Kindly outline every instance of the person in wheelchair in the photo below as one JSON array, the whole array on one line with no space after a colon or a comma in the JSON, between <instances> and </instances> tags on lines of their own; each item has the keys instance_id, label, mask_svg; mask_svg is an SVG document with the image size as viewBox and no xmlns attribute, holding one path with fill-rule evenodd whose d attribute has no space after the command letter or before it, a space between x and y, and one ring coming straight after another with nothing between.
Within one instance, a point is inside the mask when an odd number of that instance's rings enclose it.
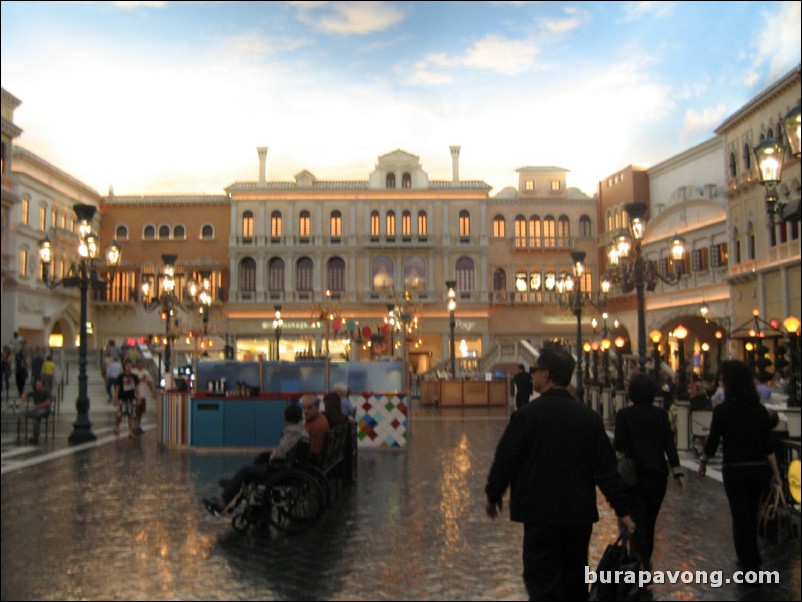
<instances>
[{"instance_id":1,"label":"person in wheelchair","mask_svg":"<svg viewBox=\"0 0 802 602\"><path fill-rule=\"evenodd\" d=\"M232 479L221 479L220 483L223 489L220 499L207 498L203 500L207 511L217 517L221 516L237 495L245 483L268 477L278 470L287 466L293 458L298 443L302 441L309 442L309 436L302 420L303 412L297 404L290 404L285 408L284 415L286 425L282 433L278 447L271 452L262 452L255 460L253 464L241 467Z\"/></svg>"}]
</instances>

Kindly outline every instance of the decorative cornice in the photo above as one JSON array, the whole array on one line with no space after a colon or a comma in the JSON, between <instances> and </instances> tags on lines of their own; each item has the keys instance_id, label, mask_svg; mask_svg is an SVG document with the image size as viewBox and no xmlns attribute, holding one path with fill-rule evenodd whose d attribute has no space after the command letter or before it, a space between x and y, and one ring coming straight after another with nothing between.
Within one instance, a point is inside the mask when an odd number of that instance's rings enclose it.
<instances>
[{"instance_id":1,"label":"decorative cornice","mask_svg":"<svg viewBox=\"0 0 802 602\"><path fill-rule=\"evenodd\" d=\"M9 105L12 109L16 109L23 102L3 88L0 88L2 95L2 105Z\"/></svg>"},{"instance_id":2,"label":"decorative cornice","mask_svg":"<svg viewBox=\"0 0 802 602\"><path fill-rule=\"evenodd\" d=\"M23 130L11 122L3 118L2 121L2 133L10 137L11 138L15 138L20 136Z\"/></svg>"},{"instance_id":3,"label":"decorative cornice","mask_svg":"<svg viewBox=\"0 0 802 602\"><path fill-rule=\"evenodd\" d=\"M230 198L226 195L204 195L128 195L122 196L114 195L102 198L102 203L106 205L112 205L116 206L127 205L135 206L148 205L172 205L176 206L199 205L226 205L230 204Z\"/></svg>"},{"instance_id":4,"label":"decorative cornice","mask_svg":"<svg viewBox=\"0 0 802 602\"><path fill-rule=\"evenodd\" d=\"M720 136L724 136L725 132L737 123L741 121L764 105L772 98L781 92L786 88L794 84L795 79L798 86L802 64L800 64L752 99L723 122L714 132Z\"/></svg>"},{"instance_id":5,"label":"decorative cornice","mask_svg":"<svg viewBox=\"0 0 802 602\"><path fill-rule=\"evenodd\" d=\"M83 182L72 176L30 151L17 145L13 145L13 157L21 159L26 159L42 168L47 170L73 185L81 188L95 197L100 197L99 193ZM14 163L12 158L12 171L14 171Z\"/></svg>"},{"instance_id":6,"label":"decorative cornice","mask_svg":"<svg viewBox=\"0 0 802 602\"><path fill-rule=\"evenodd\" d=\"M303 187L294 182L284 181L261 182L251 181L236 182L225 188L225 192L286 191L319 190L369 190L369 181L337 181L315 180L311 186ZM445 190L449 189L460 190L484 190L489 191L493 188L483 181L477 180L461 181L455 184L451 181L444 181L434 180L429 182L427 189L432 190ZM411 189L397 188L393 189L375 189L380 191L401 192L409 191L419 193L421 189Z\"/></svg>"}]
</instances>

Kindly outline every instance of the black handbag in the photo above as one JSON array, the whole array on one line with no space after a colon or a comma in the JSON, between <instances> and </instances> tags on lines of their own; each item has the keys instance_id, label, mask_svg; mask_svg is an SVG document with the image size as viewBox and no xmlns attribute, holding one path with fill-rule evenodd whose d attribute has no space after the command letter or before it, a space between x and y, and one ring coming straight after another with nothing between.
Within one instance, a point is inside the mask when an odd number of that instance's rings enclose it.
<instances>
[{"instance_id":1,"label":"black handbag","mask_svg":"<svg viewBox=\"0 0 802 602\"><path fill-rule=\"evenodd\" d=\"M791 515L780 486L773 483L762 496L758 519L758 535L771 543L783 543L794 540L795 536Z\"/></svg>"},{"instance_id":2,"label":"black handbag","mask_svg":"<svg viewBox=\"0 0 802 602\"><path fill-rule=\"evenodd\" d=\"M607 546L597 566L595 581L592 585L587 600L594 601L623 600L638 600L640 587L637 582L637 577L642 565L641 559L635 554L631 552L629 536L625 531L612 543ZM627 579L632 583L626 583L622 572L616 578L616 571L634 572L635 579Z\"/></svg>"},{"instance_id":3,"label":"black handbag","mask_svg":"<svg viewBox=\"0 0 802 602\"><path fill-rule=\"evenodd\" d=\"M622 414L622 418L624 422L626 437L626 451L619 452L618 459L617 470L624 484L630 487L635 487L637 484L637 479L634 459L629 455L631 449L629 433L629 426L626 420L626 414Z\"/></svg>"}]
</instances>

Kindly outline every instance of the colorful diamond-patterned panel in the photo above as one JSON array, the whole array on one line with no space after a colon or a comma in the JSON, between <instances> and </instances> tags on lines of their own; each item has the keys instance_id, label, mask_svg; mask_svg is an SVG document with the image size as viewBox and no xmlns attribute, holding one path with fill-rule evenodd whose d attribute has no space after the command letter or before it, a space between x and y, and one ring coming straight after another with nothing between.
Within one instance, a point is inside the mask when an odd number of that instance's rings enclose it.
<instances>
[{"instance_id":1,"label":"colorful diamond-patterned panel","mask_svg":"<svg viewBox=\"0 0 802 602\"><path fill-rule=\"evenodd\" d=\"M358 443L359 447L370 448L391 448L406 447L408 441L409 415L408 400L406 395L387 395L375 394L370 396L355 399L351 398L357 405L356 415Z\"/></svg>"}]
</instances>

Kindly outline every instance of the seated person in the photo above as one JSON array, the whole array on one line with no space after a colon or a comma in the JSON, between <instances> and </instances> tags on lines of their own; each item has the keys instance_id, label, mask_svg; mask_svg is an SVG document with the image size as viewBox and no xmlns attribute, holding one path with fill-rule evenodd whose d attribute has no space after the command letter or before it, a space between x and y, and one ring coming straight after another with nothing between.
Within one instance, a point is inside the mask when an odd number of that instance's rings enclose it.
<instances>
[{"instance_id":1,"label":"seated person","mask_svg":"<svg viewBox=\"0 0 802 602\"><path fill-rule=\"evenodd\" d=\"M301 406L305 420L304 427L309 435L310 441L310 460L314 463L318 462L320 457L323 452L326 434L329 430L329 424L325 417L320 413L320 400L314 395L308 394L301 397Z\"/></svg>"},{"instance_id":2,"label":"seated person","mask_svg":"<svg viewBox=\"0 0 802 602\"><path fill-rule=\"evenodd\" d=\"M50 414L51 398L49 390L47 389L45 381L41 377L36 379L33 392L25 392L22 398L23 401L30 400L33 405L24 412L25 417L35 419L33 430L33 435L29 442L35 444L39 444L40 426L41 419Z\"/></svg>"},{"instance_id":3,"label":"seated person","mask_svg":"<svg viewBox=\"0 0 802 602\"><path fill-rule=\"evenodd\" d=\"M340 396L335 392L332 393L328 393L323 397L324 409L324 416L328 422L330 430L339 424L346 423L350 420L343 414Z\"/></svg>"},{"instance_id":4,"label":"seated person","mask_svg":"<svg viewBox=\"0 0 802 602\"><path fill-rule=\"evenodd\" d=\"M293 403L285 408L284 415L286 426L282 433L278 447L271 453L260 454L252 465L246 465L237 472L233 479L227 480L221 480L223 491L219 499L204 499L204 505L209 512L218 517L231 502L239 492L244 484L258 478L267 477L279 467L286 465L298 443L303 440L308 441L309 435L301 422L302 416L301 409Z\"/></svg>"}]
</instances>

